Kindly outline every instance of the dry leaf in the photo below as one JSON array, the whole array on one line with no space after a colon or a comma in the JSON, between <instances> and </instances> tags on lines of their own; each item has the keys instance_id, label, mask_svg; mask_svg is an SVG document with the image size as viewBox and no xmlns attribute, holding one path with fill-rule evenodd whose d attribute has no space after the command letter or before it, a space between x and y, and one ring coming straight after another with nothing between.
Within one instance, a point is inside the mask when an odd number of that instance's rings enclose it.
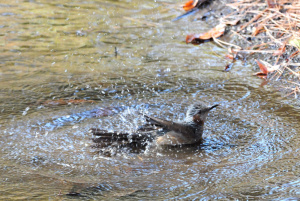
<instances>
[{"instance_id":1,"label":"dry leaf","mask_svg":"<svg viewBox=\"0 0 300 201\"><path fill-rule=\"evenodd\" d=\"M195 7L194 2L194 0L191 0L187 2L183 5L183 9L186 11L190 10Z\"/></svg>"},{"instance_id":2,"label":"dry leaf","mask_svg":"<svg viewBox=\"0 0 300 201\"><path fill-rule=\"evenodd\" d=\"M205 33L197 34L193 34L187 35L186 39L186 43L193 43L193 44L197 43L197 41L201 42L202 41L210 39L219 37L223 35L224 34L226 25L224 24L220 24L216 26L216 27Z\"/></svg>"},{"instance_id":3,"label":"dry leaf","mask_svg":"<svg viewBox=\"0 0 300 201\"><path fill-rule=\"evenodd\" d=\"M234 63L232 63L234 62L230 63L227 65L226 65L224 70L225 72L229 72L233 66Z\"/></svg>"},{"instance_id":4,"label":"dry leaf","mask_svg":"<svg viewBox=\"0 0 300 201\"><path fill-rule=\"evenodd\" d=\"M280 67L278 65L274 66L273 66L270 64L264 61L256 60L257 63L261 71L262 72L258 72L253 75L262 76L267 76L267 74L275 71Z\"/></svg>"},{"instance_id":5,"label":"dry leaf","mask_svg":"<svg viewBox=\"0 0 300 201\"><path fill-rule=\"evenodd\" d=\"M233 26L238 24L240 20L241 19L235 19L237 20L227 21L223 21L224 24Z\"/></svg>"},{"instance_id":6,"label":"dry leaf","mask_svg":"<svg viewBox=\"0 0 300 201\"><path fill-rule=\"evenodd\" d=\"M226 57L225 58L232 60L234 59L234 56L232 54L228 54L224 56Z\"/></svg>"},{"instance_id":7,"label":"dry leaf","mask_svg":"<svg viewBox=\"0 0 300 201\"><path fill-rule=\"evenodd\" d=\"M228 47L228 52L230 53L226 55L225 58L232 59L233 60L237 58L237 56L238 50L236 49L231 48L233 47Z\"/></svg>"},{"instance_id":8,"label":"dry leaf","mask_svg":"<svg viewBox=\"0 0 300 201\"><path fill-rule=\"evenodd\" d=\"M255 74L253 74L261 78L266 79L267 77L267 75L259 72Z\"/></svg>"}]
</instances>

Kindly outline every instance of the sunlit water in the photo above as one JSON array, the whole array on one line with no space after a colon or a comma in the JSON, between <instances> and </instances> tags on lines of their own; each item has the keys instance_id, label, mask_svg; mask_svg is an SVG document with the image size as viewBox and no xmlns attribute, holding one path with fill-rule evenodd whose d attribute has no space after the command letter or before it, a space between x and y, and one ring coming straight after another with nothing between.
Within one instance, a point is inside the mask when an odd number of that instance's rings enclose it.
<instances>
[{"instance_id":1,"label":"sunlit water","mask_svg":"<svg viewBox=\"0 0 300 201\"><path fill-rule=\"evenodd\" d=\"M222 72L227 63L224 59L227 50L219 47L213 43L205 43L198 46L186 45L184 39L186 34L206 31L217 23L212 13L203 21L191 21L192 17L176 22L170 22L175 17L182 13L175 2L133 1L5 1L0 3L1 33L0 112L0 169L1 175L0 200L15 199L95 199L144 200L201 199L205 200L214 199L296 199L300 197L299 126L299 109L288 103L293 101L282 98L271 85L261 85L262 80L252 76L253 67L249 64L238 61L230 72ZM109 157L99 154L91 146L89 128L94 127L131 132L144 122L140 112L176 121L181 121L185 117L186 107L198 100L211 104L221 105L209 114L204 135L205 141L202 146L183 149L163 150L149 149L139 154L131 153L125 150ZM90 103L53 106L46 102L60 99L94 100ZM70 192L79 192L80 196L74 197L65 195Z\"/></svg>"}]
</instances>

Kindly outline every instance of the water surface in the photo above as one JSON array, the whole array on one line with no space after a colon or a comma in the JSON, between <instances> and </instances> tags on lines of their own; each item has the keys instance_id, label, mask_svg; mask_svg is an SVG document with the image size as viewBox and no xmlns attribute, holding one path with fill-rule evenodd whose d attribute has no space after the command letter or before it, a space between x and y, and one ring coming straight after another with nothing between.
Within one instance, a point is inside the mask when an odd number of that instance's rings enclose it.
<instances>
[{"instance_id":1,"label":"water surface","mask_svg":"<svg viewBox=\"0 0 300 201\"><path fill-rule=\"evenodd\" d=\"M65 1L3 1L0 5L1 30L0 97L0 170L1 174L0 199L78 199L129 200L214 199L295 199L300 197L299 162L299 109L282 96L270 85L262 85L263 80L252 76L253 68L250 63L238 61L229 73L222 71L228 62L223 58L227 50L211 42L195 46L184 44L185 34L206 31L217 24L217 13L208 13L204 20L192 21L193 16L176 22L170 21L183 12L177 7L181 2L129 1ZM91 134L87 131L92 127L131 131L144 122L140 112L176 121L184 119L187 106L199 100L211 104L221 104L209 114L204 134L205 142L201 147L173 150L148 150L142 153L119 152L111 157L103 156L91 147ZM48 101L61 99L93 101L80 104L52 105ZM75 197L64 195L70 192L80 192L80 196Z\"/></svg>"}]
</instances>

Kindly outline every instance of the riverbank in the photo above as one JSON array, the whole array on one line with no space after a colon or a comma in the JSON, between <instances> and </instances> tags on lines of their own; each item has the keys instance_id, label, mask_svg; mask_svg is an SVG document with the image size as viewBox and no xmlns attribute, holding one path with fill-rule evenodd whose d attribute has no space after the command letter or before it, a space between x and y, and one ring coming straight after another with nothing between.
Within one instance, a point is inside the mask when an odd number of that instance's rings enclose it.
<instances>
[{"instance_id":1,"label":"riverbank","mask_svg":"<svg viewBox=\"0 0 300 201\"><path fill-rule=\"evenodd\" d=\"M225 72L230 72L237 60L241 60L246 63L250 63L257 67L253 72L253 76L258 76L266 81L262 84L270 83L281 91L284 97L291 97L298 98L300 83L299 85L300 73L300 18L300 2L289 0L281 0L277 1L267 0L230 0L225 2L219 1L212 1L210 5L204 8L201 12L202 18L196 18L196 20L207 18L206 14L213 15L214 20L210 24L215 27L206 33L193 33L186 36L186 43L198 44L210 39L224 48L228 49L228 53L225 57L230 60L224 68Z\"/></svg>"},{"instance_id":2,"label":"riverbank","mask_svg":"<svg viewBox=\"0 0 300 201\"><path fill-rule=\"evenodd\" d=\"M253 61L252 62L256 60L257 66L260 68L261 72L256 74L260 76L264 74L263 79L271 81L276 85L281 85L280 90L287 96L291 96L298 98L300 83L299 85L300 73L300 30L300 2L291 0L263 1L235 0L225 5L234 11L222 19L227 21L234 20L238 22L230 31L231 36L236 36L240 40L234 45L238 45L239 47L234 46L231 53L238 58L239 52L246 56Z\"/></svg>"}]
</instances>

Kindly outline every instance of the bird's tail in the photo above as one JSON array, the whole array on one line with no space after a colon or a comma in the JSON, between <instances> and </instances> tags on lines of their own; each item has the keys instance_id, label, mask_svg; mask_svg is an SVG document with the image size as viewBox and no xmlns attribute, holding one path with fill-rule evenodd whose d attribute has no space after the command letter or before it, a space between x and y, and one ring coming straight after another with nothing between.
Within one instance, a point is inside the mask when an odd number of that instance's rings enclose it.
<instances>
[{"instance_id":1,"label":"bird's tail","mask_svg":"<svg viewBox=\"0 0 300 201\"><path fill-rule=\"evenodd\" d=\"M147 124L152 126L152 129L154 125L157 128L166 127L167 123L168 124L172 122L158 118L145 115L143 116L145 117L147 122L149 123Z\"/></svg>"},{"instance_id":2,"label":"bird's tail","mask_svg":"<svg viewBox=\"0 0 300 201\"><path fill-rule=\"evenodd\" d=\"M96 137L92 138L93 142L97 143L97 146L104 147L104 146L108 146L114 144L126 145L138 147L136 146L146 146L148 143L153 141L153 134L150 132L146 132L126 133L112 131L108 131L95 128L93 128L89 131Z\"/></svg>"}]
</instances>

